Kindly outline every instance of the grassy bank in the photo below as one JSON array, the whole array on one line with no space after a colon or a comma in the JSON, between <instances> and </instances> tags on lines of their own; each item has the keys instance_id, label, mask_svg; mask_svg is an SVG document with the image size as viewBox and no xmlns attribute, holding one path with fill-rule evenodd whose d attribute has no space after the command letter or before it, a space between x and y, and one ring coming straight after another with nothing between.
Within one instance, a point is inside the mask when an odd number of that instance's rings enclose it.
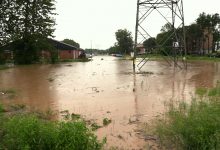
<instances>
[{"instance_id":1,"label":"grassy bank","mask_svg":"<svg viewBox=\"0 0 220 150\"><path fill-rule=\"evenodd\" d=\"M220 62L220 58L205 56L193 56L187 55L186 58L186 60L193 61L215 61L219 62L218 61ZM149 55L140 55L136 57L139 58L143 58L147 56L148 57L152 59L150 60L163 60L164 58L168 58L168 56L157 55L153 55L151 54ZM179 59L181 59L180 56Z\"/></svg>"},{"instance_id":2,"label":"grassy bank","mask_svg":"<svg viewBox=\"0 0 220 150\"><path fill-rule=\"evenodd\" d=\"M6 149L10 150L19 149L26 149L37 150L41 149L50 150L58 150L62 149L69 150L75 149L76 150L98 150L102 148L103 143L99 142L94 134L87 126L85 122L81 120L67 121L62 121L60 122L56 121L52 121L40 116L35 113L26 113L19 111L15 113L9 112L4 109L2 105L0 105L0 149Z\"/></svg>"},{"instance_id":3,"label":"grassy bank","mask_svg":"<svg viewBox=\"0 0 220 150\"><path fill-rule=\"evenodd\" d=\"M11 68L5 65L0 65L0 70L4 70L9 68Z\"/></svg>"},{"instance_id":4,"label":"grassy bank","mask_svg":"<svg viewBox=\"0 0 220 150\"><path fill-rule=\"evenodd\" d=\"M179 104L171 104L168 106L169 110L166 114L155 122L155 132L154 132L157 136L160 142L161 148L168 149L172 149L195 150L215 150L220 149L220 83L218 83L217 87L212 89L200 89L196 92L200 95L191 101L191 103L189 104L182 102L177 103Z\"/></svg>"}]
</instances>

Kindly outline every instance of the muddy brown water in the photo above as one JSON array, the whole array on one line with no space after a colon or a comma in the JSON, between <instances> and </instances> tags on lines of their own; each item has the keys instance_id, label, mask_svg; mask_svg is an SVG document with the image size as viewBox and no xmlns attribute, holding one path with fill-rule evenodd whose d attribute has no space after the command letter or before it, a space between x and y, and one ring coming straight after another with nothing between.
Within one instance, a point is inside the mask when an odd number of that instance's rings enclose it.
<instances>
[{"instance_id":1,"label":"muddy brown water","mask_svg":"<svg viewBox=\"0 0 220 150\"><path fill-rule=\"evenodd\" d=\"M173 68L169 66L163 61L150 61L143 67L142 72L134 75L132 72L132 61L124 60L119 60L118 58L107 56L95 56L91 62L83 63L68 63L52 65L40 65L20 66L10 69L0 71L0 89L14 89L17 95L11 99L0 99L1 103L14 104L16 103L25 104L34 109L45 111L49 109L56 111L68 110L73 113L80 114L87 119L92 119L96 122L101 125L104 118L109 118L113 121L111 124L98 130L96 133L99 138L107 137L107 147L117 147L125 149L140 149L146 146L146 142L137 134L140 129L139 124L149 121L164 111L164 102L172 100L190 100L197 87L214 87L217 81L220 80L220 62L188 62L188 71Z\"/></svg>"}]
</instances>

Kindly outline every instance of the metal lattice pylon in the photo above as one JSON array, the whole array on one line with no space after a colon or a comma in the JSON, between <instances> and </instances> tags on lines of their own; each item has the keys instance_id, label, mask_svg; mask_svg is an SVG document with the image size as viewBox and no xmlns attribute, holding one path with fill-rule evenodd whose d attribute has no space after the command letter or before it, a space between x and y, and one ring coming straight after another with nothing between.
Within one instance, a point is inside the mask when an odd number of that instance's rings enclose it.
<instances>
[{"instance_id":1,"label":"metal lattice pylon","mask_svg":"<svg viewBox=\"0 0 220 150\"><path fill-rule=\"evenodd\" d=\"M143 45L144 41L152 37L156 37L157 34L161 32L161 27L167 24L170 28L169 32L167 32L166 36L156 42L156 47L157 51L161 52L167 56L163 58L168 62L168 64L176 66L183 68L178 58L182 58L181 59L185 68L186 68L186 63L185 59L186 51L185 30L184 21L183 0L137 0L137 11L136 22L135 39L134 52L136 56L137 54L136 50L139 45ZM147 56L141 60L137 65L140 70L150 58L148 55ZM163 48L171 48L169 53ZM168 41L172 41L169 46L167 46ZM133 64L134 68L136 67L135 62L135 58ZM150 54L147 50L146 54Z\"/></svg>"}]
</instances>

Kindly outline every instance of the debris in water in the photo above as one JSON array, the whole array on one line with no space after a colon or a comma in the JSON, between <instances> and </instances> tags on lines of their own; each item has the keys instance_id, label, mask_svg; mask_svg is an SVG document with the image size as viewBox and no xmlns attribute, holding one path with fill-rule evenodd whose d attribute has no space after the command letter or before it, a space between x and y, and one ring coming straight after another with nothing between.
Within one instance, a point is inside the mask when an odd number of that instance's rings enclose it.
<instances>
[{"instance_id":1,"label":"debris in water","mask_svg":"<svg viewBox=\"0 0 220 150\"><path fill-rule=\"evenodd\" d=\"M112 121L111 119L105 118L103 120L103 126L105 126L109 125Z\"/></svg>"},{"instance_id":2,"label":"debris in water","mask_svg":"<svg viewBox=\"0 0 220 150\"><path fill-rule=\"evenodd\" d=\"M56 79L51 78L46 79L50 82L52 82Z\"/></svg>"},{"instance_id":3,"label":"debris in water","mask_svg":"<svg viewBox=\"0 0 220 150\"><path fill-rule=\"evenodd\" d=\"M123 136L120 135L120 133L117 137L122 140L124 140Z\"/></svg>"},{"instance_id":4,"label":"debris in water","mask_svg":"<svg viewBox=\"0 0 220 150\"><path fill-rule=\"evenodd\" d=\"M131 116L133 117L129 118L129 124L134 124L140 121L139 120L136 116L135 116Z\"/></svg>"}]
</instances>

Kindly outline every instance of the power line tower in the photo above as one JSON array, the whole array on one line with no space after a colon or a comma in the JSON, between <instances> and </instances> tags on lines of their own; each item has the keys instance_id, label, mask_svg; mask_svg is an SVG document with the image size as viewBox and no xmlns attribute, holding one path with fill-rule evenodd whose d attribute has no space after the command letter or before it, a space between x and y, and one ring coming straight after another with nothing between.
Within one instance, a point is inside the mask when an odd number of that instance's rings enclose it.
<instances>
[{"instance_id":1,"label":"power line tower","mask_svg":"<svg viewBox=\"0 0 220 150\"><path fill-rule=\"evenodd\" d=\"M156 45L155 49L160 53L164 53L164 58L169 65L175 64L173 65L182 68L186 68L187 64L185 60L186 51L185 30L184 21L183 0L137 0L137 10L135 34L135 38L134 53L135 55L133 63L134 71L136 66L135 64L135 60L137 53L137 48L141 46L143 47L143 42L148 39L154 37L159 33L164 34L160 38L156 40ZM146 55L137 65L138 69L141 69L147 62L150 58L150 51L146 49ZM181 64L179 59L179 58L181 58ZM164 27L161 29L162 25Z\"/></svg>"}]
</instances>

